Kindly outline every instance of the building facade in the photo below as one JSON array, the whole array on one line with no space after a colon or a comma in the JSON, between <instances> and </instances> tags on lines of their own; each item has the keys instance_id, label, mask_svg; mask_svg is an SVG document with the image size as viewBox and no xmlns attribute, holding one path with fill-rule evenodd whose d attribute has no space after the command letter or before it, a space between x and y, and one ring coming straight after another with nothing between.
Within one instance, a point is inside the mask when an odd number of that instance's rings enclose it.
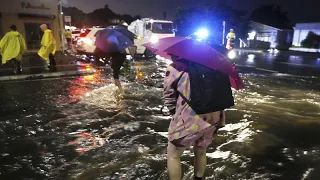
<instances>
[{"instance_id":1,"label":"building facade","mask_svg":"<svg viewBox=\"0 0 320 180\"><path fill-rule=\"evenodd\" d=\"M47 24L49 28L53 31L54 36L57 42L57 50L61 50L61 32L63 32L61 29L62 26L61 15L62 14L59 7L59 0L6 0L1 2L0 11L0 37L3 37L4 34L10 30L10 25L16 25L18 30L24 37L27 45L28 51L37 51L40 47L41 39L43 34L39 27L42 24Z\"/></svg>"},{"instance_id":2,"label":"building facade","mask_svg":"<svg viewBox=\"0 0 320 180\"><path fill-rule=\"evenodd\" d=\"M320 35L320 23L299 23L295 25L294 29L294 33L292 45L295 46L299 47L301 46L301 42L306 39L306 38L310 31L318 35Z\"/></svg>"},{"instance_id":3,"label":"building facade","mask_svg":"<svg viewBox=\"0 0 320 180\"><path fill-rule=\"evenodd\" d=\"M249 47L256 48L262 48L266 49L271 48L283 49L287 49L291 46L293 34L293 30L289 29L281 29L256 22L252 21L249 24L250 30L251 28L250 33L254 32L255 37L253 39L249 40Z\"/></svg>"}]
</instances>

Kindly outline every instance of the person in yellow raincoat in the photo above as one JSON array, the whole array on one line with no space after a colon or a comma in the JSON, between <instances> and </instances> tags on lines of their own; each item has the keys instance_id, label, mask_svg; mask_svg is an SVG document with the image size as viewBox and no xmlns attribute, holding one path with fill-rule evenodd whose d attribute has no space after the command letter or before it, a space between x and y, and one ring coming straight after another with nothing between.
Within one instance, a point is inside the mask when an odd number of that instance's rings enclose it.
<instances>
[{"instance_id":1,"label":"person in yellow raincoat","mask_svg":"<svg viewBox=\"0 0 320 180\"><path fill-rule=\"evenodd\" d=\"M23 36L17 31L17 27L15 25L11 25L10 27L11 31L6 33L4 37L1 39L0 44L0 53L2 57L2 64L6 64L8 61L12 61L13 73L22 72L21 62L23 54L25 53L27 49L25 41Z\"/></svg>"},{"instance_id":2,"label":"person in yellow raincoat","mask_svg":"<svg viewBox=\"0 0 320 180\"><path fill-rule=\"evenodd\" d=\"M227 44L226 48L229 50L233 49L234 42L236 38L236 34L235 34L233 29L230 29L230 32L228 33L226 39L227 37Z\"/></svg>"},{"instance_id":3,"label":"person in yellow raincoat","mask_svg":"<svg viewBox=\"0 0 320 180\"><path fill-rule=\"evenodd\" d=\"M56 65L55 59L54 57L56 50L56 41L51 30L49 29L48 28L46 24L42 24L40 27L40 28L44 33L42 37L41 43L41 47L39 51L38 50L38 55L43 59L44 59L49 68L57 66Z\"/></svg>"},{"instance_id":4,"label":"person in yellow raincoat","mask_svg":"<svg viewBox=\"0 0 320 180\"><path fill-rule=\"evenodd\" d=\"M71 47L72 45L72 31L71 33L70 29L67 29L65 33L66 38L68 45L69 49L73 48Z\"/></svg>"}]
</instances>

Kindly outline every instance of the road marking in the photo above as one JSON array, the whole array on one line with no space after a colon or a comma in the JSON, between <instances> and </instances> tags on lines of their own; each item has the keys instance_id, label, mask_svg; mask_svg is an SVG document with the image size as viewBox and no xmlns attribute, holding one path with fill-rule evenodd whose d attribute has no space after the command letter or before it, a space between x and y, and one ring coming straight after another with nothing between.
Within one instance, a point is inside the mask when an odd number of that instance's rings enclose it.
<instances>
[{"instance_id":1,"label":"road marking","mask_svg":"<svg viewBox=\"0 0 320 180\"><path fill-rule=\"evenodd\" d=\"M320 67L319 67L312 65L304 64L292 63L282 62L278 62L276 63L291 65L299 66L306 67L316 68L320 68Z\"/></svg>"},{"instance_id":2,"label":"road marking","mask_svg":"<svg viewBox=\"0 0 320 180\"><path fill-rule=\"evenodd\" d=\"M278 73L278 71L275 71L261 68L256 68L254 69L265 71L267 72Z\"/></svg>"},{"instance_id":3,"label":"road marking","mask_svg":"<svg viewBox=\"0 0 320 180\"><path fill-rule=\"evenodd\" d=\"M303 76L290 74L284 73L277 73L274 75L278 76L289 77L301 78L312 79L319 79L319 77L313 76Z\"/></svg>"},{"instance_id":4,"label":"road marking","mask_svg":"<svg viewBox=\"0 0 320 180\"><path fill-rule=\"evenodd\" d=\"M236 64L237 67L242 67L255 68L255 66L245 65Z\"/></svg>"}]
</instances>

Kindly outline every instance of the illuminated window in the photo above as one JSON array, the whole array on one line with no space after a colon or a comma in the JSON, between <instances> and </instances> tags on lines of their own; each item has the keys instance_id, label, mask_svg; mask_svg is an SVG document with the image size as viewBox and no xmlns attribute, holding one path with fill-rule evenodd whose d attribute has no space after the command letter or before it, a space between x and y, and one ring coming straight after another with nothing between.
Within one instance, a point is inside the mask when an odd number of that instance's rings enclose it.
<instances>
[{"instance_id":1,"label":"illuminated window","mask_svg":"<svg viewBox=\"0 0 320 180\"><path fill-rule=\"evenodd\" d=\"M152 31L153 33L164 34L171 34L173 33L172 29L173 31L173 24L171 23L166 23L156 22L152 24Z\"/></svg>"}]
</instances>

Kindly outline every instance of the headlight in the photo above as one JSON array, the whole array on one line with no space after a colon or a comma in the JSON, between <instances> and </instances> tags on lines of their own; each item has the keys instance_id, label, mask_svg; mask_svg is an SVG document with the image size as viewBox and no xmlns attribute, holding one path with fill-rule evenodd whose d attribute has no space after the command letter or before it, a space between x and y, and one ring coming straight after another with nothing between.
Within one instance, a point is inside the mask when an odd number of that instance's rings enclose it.
<instances>
[{"instance_id":1,"label":"headlight","mask_svg":"<svg viewBox=\"0 0 320 180\"><path fill-rule=\"evenodd\" d=\"M157 36L153 35L150 40L150 42L154 44L158 43L159 39Z\"/></svg>"},{"instance_id":2,"label":"headlight","mask_svg":"<svg viewBox=\"0 0 320 180\"><path fill-rule=\"evenodd\" d=\"M235 51L231 50L233 51L228 52L228 57L229 59L233 59L236 58L236 54Z\"/></svg>"}]
</instances>

